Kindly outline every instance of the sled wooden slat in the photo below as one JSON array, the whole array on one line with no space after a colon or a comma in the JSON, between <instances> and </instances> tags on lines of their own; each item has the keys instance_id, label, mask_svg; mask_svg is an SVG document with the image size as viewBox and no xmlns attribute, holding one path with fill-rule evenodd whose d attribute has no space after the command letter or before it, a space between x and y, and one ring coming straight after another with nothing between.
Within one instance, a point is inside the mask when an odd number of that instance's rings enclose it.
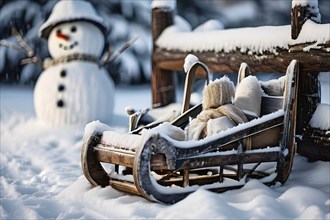
<instances>
[{"instance_id":1,"label":"sled wooden slat","mask_svg":"<svg viewBox=\"0 0 330 220\"><path fill-rule=\"evenodd\" d=\"M151 160L151 169L154 170L167 170L166 158L165 157L163 154L157 154L153 156Z\"/></svg>"},{"instance_id":2,"label":"sled wooden slat","mask_svg":"<svg viewBox=\"0 0 330 220\"><path fill-rule=\"evenodd\" d=\"M229 179L238 181L237 175L236 173L224 174L220 172L220 173L209 175L190 176L189 179L189 184L190 186L195 185L203 185L210 184L218 182L222 183L225 179ZM184 187L184 178L180 177L176 178L174 178L156 181L163 186L168 186L175 185L179 186ZM255 177L262 178L270 175L268 174L255 172L255 173L248 174ZM247 170L243 169L243 173L247 173L251 170ZM219 181L220 178L223 178L222 181Z\"/></svg>"},{"instance_id":3,"label":"sled wooden slat","mask_svg":"<svg viewBox=\"0 0 330 220\"><path fill-rule=\"evenodd\" d=\"M278 160L279 156L279 150L277 151L270 152L254 153L234 154L228 155L217 155L211 156L213 155L191 157L177 160L177 164L182 164L179 168L185 169L189 168L193 169L195 168L210 167L216 166L235 165L241 163L247 164L247 163L270 162L275 162Z\"/></svg>"},{"instance_id":4,"label":"sled wooden slat","mask_svg":"<svg viewBox=\"0 0 330 220\"><path fill-rule=\"evenodd\" d=\"M195 185L200 185L211 184L219 181L219 174L215 174L213 175L194 176L189 177L189 184L190 186ZM175 185L183 187L186 187L184 186L185 184L183 178L170 178L172 179L158 181L158 183L164 186L168 186ZM236 178L236 174L225 174L224 177L225 178L235 179Z\"/></svg>"},{"instance_id":5,"label":"sled wooden slat","mask_svg":"<svg viewBox=\"0 0 330 220\"><path fill-rule=\"evenodd\" d=\"M111 179L110 182L110 186L117 190L126 192L132 194L136 195L140 195L140 194L137 189L134 183L122 181L120 180Z\"/></svg>"},{"instance_id":6,"label":"sled wooden slat","mask_svg":"<svg viewBox=\"0 0 330 220\"><path fill-rule=\"evenodd\" d=\"M83 172L83 173L87 179L93 186L97 186L99 185L103 187L109 185L109 181L110 179L108 175L100 163L96 158L94 148L96 147L100 140L101 134L95 133L85 142L84 142L81 154L81 164Z\"/></svg>"},{"instance_id":7,"label":"sled wooden slat","mask_svg":"<svg viewBox=\"0 0 330 220\"><path fill-rule=\"evenodd\" d=\"M94 149L96 159L100 162L104 162L109 163L126 166L131 168L133 165L134 157L134 153L132 153L129 151L126 152L122 150L121 151L117 151L112 149L108 149L103 147L96 146Z\"/></svg>"}]
</instances>

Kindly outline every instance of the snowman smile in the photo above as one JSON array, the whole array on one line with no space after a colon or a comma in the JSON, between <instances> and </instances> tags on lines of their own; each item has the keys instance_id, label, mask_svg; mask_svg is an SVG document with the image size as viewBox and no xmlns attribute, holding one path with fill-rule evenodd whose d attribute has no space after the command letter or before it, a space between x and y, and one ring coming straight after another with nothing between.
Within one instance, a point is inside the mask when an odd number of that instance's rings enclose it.
<instances>
[{"instance_id":1,"label":"snowman smile","mask_svg":"<svg viewBox=\"0 0 330 220\"><path fill-rule=\"evenodd\" d=\"M72 42L74 43L67 45L62 44L64 43L59 43L59 48L62 48L64 50L72 50L76 45L77 47L78 43L77 41Z\"/></svg>"}]
</instances>

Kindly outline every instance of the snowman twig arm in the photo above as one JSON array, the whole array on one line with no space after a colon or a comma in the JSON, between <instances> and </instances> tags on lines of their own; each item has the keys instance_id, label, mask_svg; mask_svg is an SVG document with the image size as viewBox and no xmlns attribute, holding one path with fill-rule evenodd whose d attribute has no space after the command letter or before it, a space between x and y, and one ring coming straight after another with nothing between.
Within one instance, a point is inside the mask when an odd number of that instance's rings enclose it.
<instances>
[{"instance_id":1,"label":"snowman twig arm","mask_svg":"<svg viewBox=\"0 0 330 220\"><path fill-rule=\"evenodd\" d=\"M101 59L101 61L103 65L109 60L110 56L113 52L113 48L110 44L108 48L108 49L104 54Z\"/></svg>"},{"instance_id":2,"label":"snowman twig arm","mask_svg":"<svg viewBox=\"0 0 330 220\"><path fill-rule=\"evenodd\" d=\"M22 66L24 64L32 63L33 62L39 64L41 67L42 65L42 60L37 56L33 50L29 45L23 38L23 36L19 33L15 27L12 27L12 34L15 36L18 43L21 48L26 54L29 57L24 59L21 62Z\"/></svg>"},{"instance_id":3,"label":"snowman twig arm","mask_svg":"<svg viewBox=\"0 0 330 220\"><path fill-rule=\"evenodd\" d=\"M12 48L16 50L25 52L22 48L11 42L7 40L2 39L1 41L0 39L0 45L5 46L9 48Z\"/></svg>"},{"instance_id":4,"label":"snowman twig arm","mask_svg":"<svg viewBox=\"0 0 330 220\"><path fill-rule=\"evenodd\" d=\"M119 51L114 54L113 56L109 56L103 61L103 65L105 65L109 63L111 63L117 59L118 59L119 56L134 43L135 43L135 41L139 38L137 37L134 38L127 42L121 47ZM112 52L112 47L111 50Z\"/></svg>"}]
</instances>

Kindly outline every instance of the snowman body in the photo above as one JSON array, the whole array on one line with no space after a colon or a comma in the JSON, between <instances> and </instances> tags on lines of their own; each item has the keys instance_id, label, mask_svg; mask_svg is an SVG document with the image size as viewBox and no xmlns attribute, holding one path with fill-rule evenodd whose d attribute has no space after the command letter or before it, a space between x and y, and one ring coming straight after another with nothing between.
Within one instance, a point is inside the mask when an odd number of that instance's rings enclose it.
<instances>
[{"instance_id":1,"label":"snowman body","mask_svg":"<svg viewBox=\"0 0 330 220\"><path fill-rule=\"evenodd\" d=\"M48 43L49 51L55 62L42 72L36 84L34 91L34 104L37 117L49 124L56 126L87 123L94 120L107 120L112 116L114 101L114 83L107 72L97 61L102 52L104 45L104 36L97 26L91 22L85 21L74 21L72 22L67 22L56 25L50 32L48 39Z\"/></svg>"}]
</instances>

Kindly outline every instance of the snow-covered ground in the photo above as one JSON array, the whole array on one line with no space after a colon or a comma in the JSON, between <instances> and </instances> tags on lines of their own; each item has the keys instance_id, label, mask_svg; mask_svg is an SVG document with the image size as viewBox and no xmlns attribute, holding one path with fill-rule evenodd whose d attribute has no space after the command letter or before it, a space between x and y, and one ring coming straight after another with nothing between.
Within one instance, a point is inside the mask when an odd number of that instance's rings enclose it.
<instances>
[{"instance_id":1,"label":"snow-covered ground","mask_svg":"<svg viewBox=\"0 0 330 220\"><path fill-rule=\"evenodd\" d=\"M309 163L306 158L299 155L295 156L292 173L285 185L268 187L255 180L249 182L241 189L228 191L221 194L214 193L204 190L198 190L179 203L172 205L166 205L149 202L143 198L126 194L109 187L103 188L99 187L93 188L82 174L80 163L80 154L84 129L84 125L62 128L54 128L48 127L37 120L33 108L33 90L29 88L8 87L1 85L0 89L1 107L1 156L0 161L1 169L0 186L1 200L0 213L1 219L70 219L74 218L85 219L126 219L130 218L147 219L330 219L330 162L318 162ZM137 109L151 106L151 89L147 86L137 86L135 87L116 87L115 104L115 114L114 119L106 123L123 133L128 130L128 118L124 110L126 106L132 106Z\"/></svg>"}]
</instances>

